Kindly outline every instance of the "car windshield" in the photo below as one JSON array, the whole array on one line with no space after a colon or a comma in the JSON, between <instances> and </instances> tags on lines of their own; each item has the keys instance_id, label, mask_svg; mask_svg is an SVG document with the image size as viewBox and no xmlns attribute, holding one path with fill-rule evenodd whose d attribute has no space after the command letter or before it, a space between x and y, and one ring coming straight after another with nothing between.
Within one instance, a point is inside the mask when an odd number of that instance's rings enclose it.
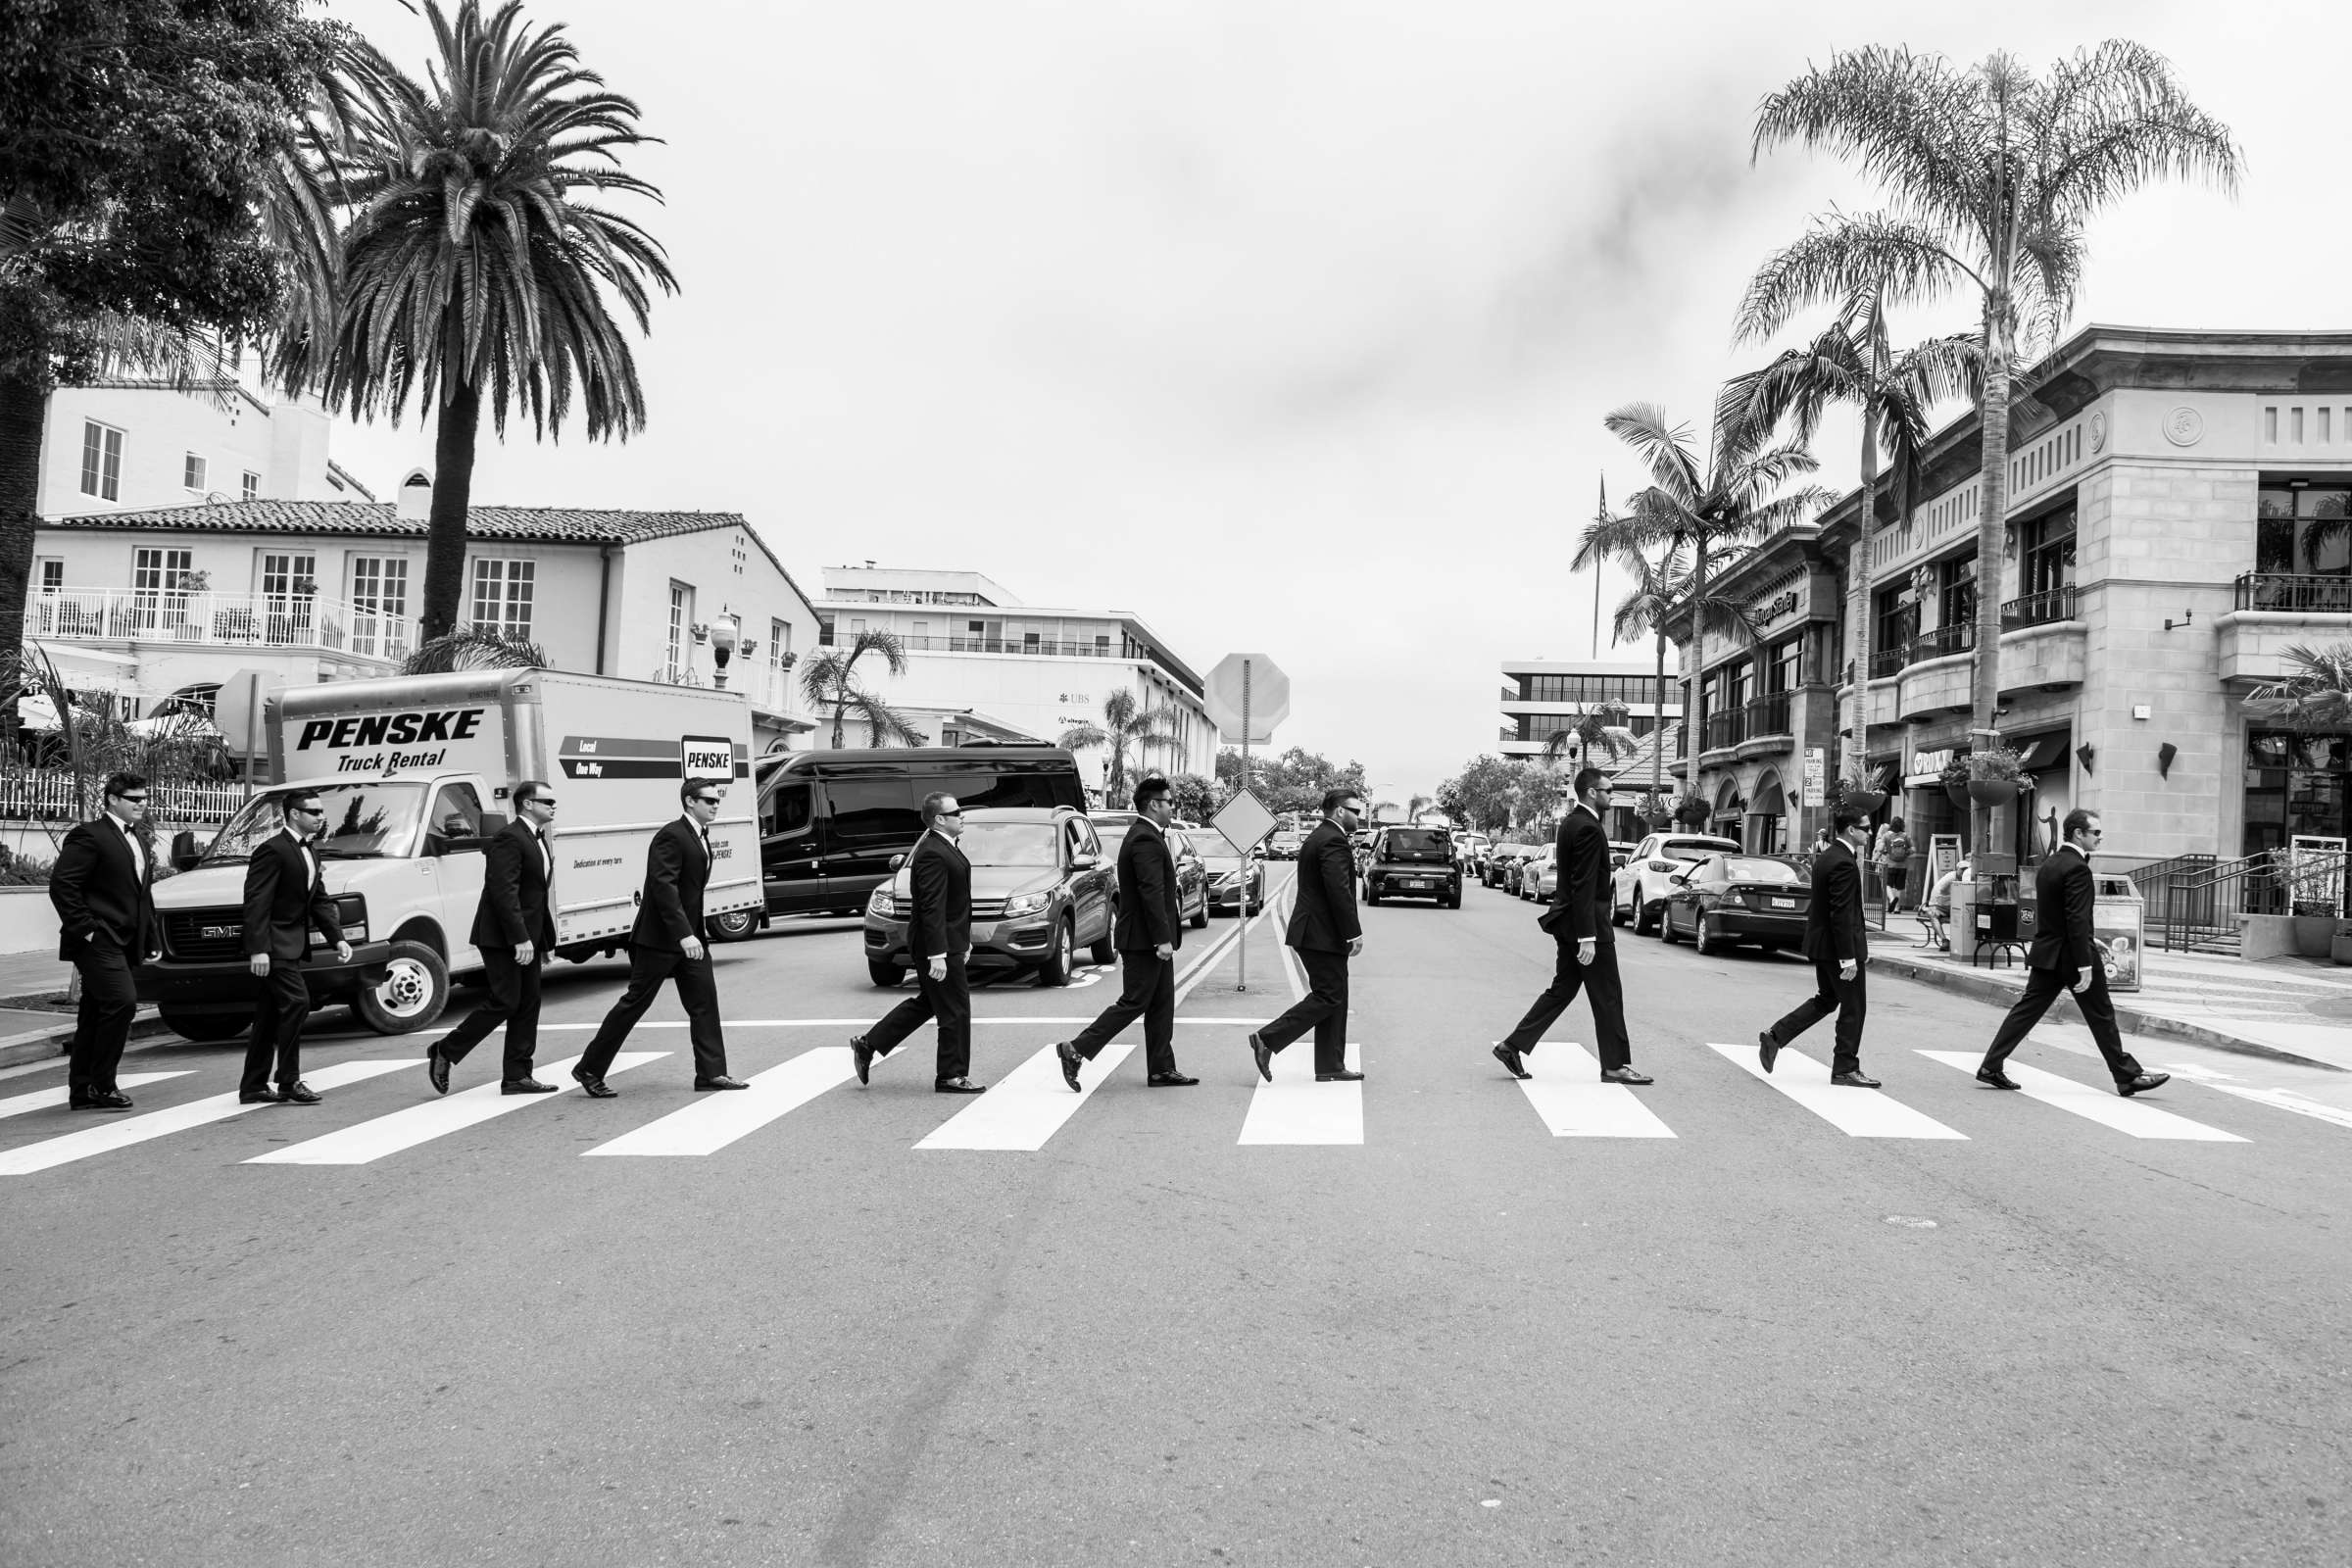
<instances>
[{"instance_id":1,"label":"car windshield","mask_svg":"<svg viewBox=\"0 0 2352 1568\"><path fill-rule=\"evenodd\" d=\"M1802 874L1792 865L1775 859L1738 857L1724 858L1722 865L1727 880L1744 882L1794 883L1802 880Z\"/></svg>"},{"instance_id":2,"label":"car windshield","mask_svg":"<svg viewBox=\"0 0 2352 1568\"><path fill-rule=\"evenodd\" d=\"M1695 862L1723 853L1724 846L1694 843L1665 845L1657 852L1662 858L1682 861Z\"/></svg>"},{"instance_id":3,"label":"car windshield","mask_svg":"<svg viewBox=\"0 0 2352 1568\"><path fill-rule=\"evenodd\" d=\"M423 784L358 783L320 786L316 792L326 814L316 848L322 858L375 858L408 850L425 796ZM283 791L255 797L214 839L202 863L231 863L248 859L253 849L284 827L283 806L289 795Z\"/></svg>"},{"instance_id":4,"label":"car windshield","mask_svg":"<svg viewBox=\"0 0 2352 1568\"><path fill-rule=\"evenodd\" d=\"M1388 848L1393 855L1415 855L1449 852L1451 847L1450 837L1446 831L1433 829L1390 829L1388 836Z\"/></svg>"},{"instance_id":5,"label":"car windshield","mask_svg":"<svg viewBox=\"0 0 2352 1568\"><path fill-rule=\"evenodd\" d=\"M1057 864L1056 840L1059 830L1050 822L993 822L968 820L957 847L973 865L1024 867L1052 867Z\"/></svg>"}]
</instances>

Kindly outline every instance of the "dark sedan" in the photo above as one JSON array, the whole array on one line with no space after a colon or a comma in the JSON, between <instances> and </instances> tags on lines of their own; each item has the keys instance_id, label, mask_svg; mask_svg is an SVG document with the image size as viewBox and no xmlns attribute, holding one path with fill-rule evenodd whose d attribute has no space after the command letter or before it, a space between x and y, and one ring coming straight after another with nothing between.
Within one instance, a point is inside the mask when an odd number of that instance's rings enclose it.
<instances>
[{"instance_id":1,"label":"dark sedan","mask_svg":"<svg viewBox=\"0 0 2352 1568\"><path fill-rule=\"evenodd\" d=\"M1797 948L1802 940L1809 902L1808 874L1791 860L1769 856L1715 855L1672 875L1662 911L1661 939L1670 944L1690 935L1700 954L1717 953L1747 942L1769 950Z\"/></svg>"},{"instance_id":2,"label":"dark sedan","mask_svg":"<svg viewBox=\"0 0 2352 1568\"><path fill-rule=\"evenodd\" d=\"M1208 913L1257 913L1264 903L1264 874L1262 858L1253 853L1247 856L1237 853L1222 834L1213 829L1194 830L1188 836L1206 875Z\"/></svg>"}]
</instances>

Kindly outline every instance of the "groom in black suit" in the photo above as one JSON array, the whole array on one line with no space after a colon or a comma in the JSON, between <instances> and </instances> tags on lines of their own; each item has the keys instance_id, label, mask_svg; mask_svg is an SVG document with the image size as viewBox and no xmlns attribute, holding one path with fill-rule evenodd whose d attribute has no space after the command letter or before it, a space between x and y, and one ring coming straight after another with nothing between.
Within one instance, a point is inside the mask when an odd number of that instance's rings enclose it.
<instances>
[{"instance_id":1,"label":"groom in black suit","mask_svg":"<svg viewBox=\"0 0 2352 1568\"><path fill-rule=\"evenodd\" d=\"M160 934L150 889L154 871L151 849L138 835L148 797L148 781L135 773L117 773L105 781L105 812L68 832L51 875L48 893L61 920L59 956L74 963L82 984L70 1065L69 1106L75 1109L125 1110L133 1103L117 1087L115 1074L138 1006L132 970L160 954Z\"/></svg>"},{"instance_id":2,"label":"groom in black suit","mask_svg":"<svg viewBox=\"0 0 2352 1568\"><path fill-rule=\"evenodd\" d=\"M342 935L335 903L325 887L315 844L326 817L317 790L298 789L281 798L285 828L254 847L248 860L242 916L243 947L260 993L239 1092L240 1103L316 1103L322 1098L300 1080L299 1042L312 1005L303 964L313 951L311 937L314 927L335 945L338 961L349 963L352 949Z\"/></svg>"},{"instance_id":3,"label":"groom in black suit","mask_svg":"<svg viewBox=\"0 0 2352 1568\"><path fill-rule=\"evenodd\" d=\"M534 1079L533 1062L541 1001L541 973L557 940L551 894L554 857L546 837L558 805L545 782L525 779L513 790L517 818L492 840L485 851L484 882L469 937L482 956L488 995L452 1032L428 1048L428 1078L436 1094L447 1094L451 1068L493 1030L505 1025L502 1094L554 1093L557 1087Z\"/></svg>"}]
</instances>

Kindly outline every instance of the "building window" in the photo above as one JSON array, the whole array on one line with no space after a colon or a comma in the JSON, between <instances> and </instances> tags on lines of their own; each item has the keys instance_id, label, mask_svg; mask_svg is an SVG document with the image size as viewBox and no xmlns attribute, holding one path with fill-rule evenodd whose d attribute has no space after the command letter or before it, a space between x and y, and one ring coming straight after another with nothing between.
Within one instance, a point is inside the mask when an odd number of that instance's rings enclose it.
<instances>
[{"instance_id":1,"label":"building window","mask_svg":"<svg viewBox=\"0 0 2352 1568\"><path fill-rule=\"evenodd\" d=\"M473 563L471 622L479 629L495 632L512 639L527 640L531 633L535 564L532 561L481 558Z\"/></svg>"},{"instance_id":2,"label":"building window","mask_svg":"<svg viewBox=\"0 0 2352 1568\"><path fill-rule=\"evenodd\" d=\"M1976 565L1978 553L1972 550L1963 555L1942 561L1938 565L1939 627L1950 628L1974 622L1977 603Z\"/></svg>"},{"instance_id":3,"label":"building window","mask_svg":"<svg viewBox=\"0 0 2352 1568\"><path fill-rule=\"evenodd\" d=\"M791 627L789 622L779 619L770 619L770 633L767 648L768 663L771 671L780 676L788 669L791 653Z\"/></svg>"},{"instance_id":4,"label":"building window","mask_svg":"<svg viewBox=\"0 0 2352 1568\"><path fill-rule=\"evenodd\" d=\"M2024 523L2019 583L2020 596L2043 594L2072 585L2076 561L2076 508L2070 505Z\"/></svg>"},{"instance_id":5,"label":"building window","mask_svg":"<svg viewBox=\"0 0 2352 1568\"><path fill-rule=\"evenodd\" d=\"M352 651L358 654L387 658L403 658L408 652L405 625L409 561L401 557L353 557L352 562Z\"/></svg>"},{"instance_id":6,"label":"building window","mask_svg":"<svg viewBox=\"0 0 2352 1568\"><path fill-rule=\"evenodd\" d=\"M673 581L669 584L666 678L675 683L691 668L688 645L693 614L693 589L687 585Z\"/></svg>"},{"instance_id":7,"label":"building window","mask_svg":"<svg viewBox=\"0 0 2352 1568\"><path fill-rule=\"evenodd\" d=\"M261 481L261 474L250 470L242 472L241 485L241 497L246 503L260 499Z\"/></svg>"},{"instance_id":8,"label":"building window","mask_svg":"<svg viewBox=\"0 0 2352 1568\"><path fill-rule=\"evenodd\" d=\"M84 423L80 487L81 493L109 501L119 500L123 431L91 420Z\"/></svg>"},{"instance_id":9,"label":"building window","mask_svg":"<svg viewBox=\"0 0 2352 1568\"><path fill-rule=\"evenodd\" d=\"M316 556L309 554L284 554L267 553L262 558L262 591L270 600L272 611L286 611L292 604L308 602L316 597Z\"/></svg>"},{"instance_id":10,"label":"building window","mask_svg":"<svg viewBox=\"0 0 2352 1568\"><path fill-rule=\"evenodd\" d=\"M206 458L193 453L187 453L184 458L183 468L183 487L192 491L203 492L207 487L208 466Z\"/></svg>"},{"instance_id":11,"label":"building window","mask_svg":"<svg viewBox=\"0 0 2352 1568\"><path fill-rule=\"evenodd\" d=\"M818 635L817 642L819 647L830 647L835 645L835 620L828 618L820 618L818 622Z\"/></svg>"},{"instance_id":12,"label":"building window","mask_svg":"<svg viewBox=\"0 0 2352 1568\"><path fill-rule=\"evenodd\" d=\"M1918 597L1907 582L1883 588L1875 596L1873 636L1874 673L1889 673L1888 661L1899 659L1918 632Z\"/></svg>"},{"instance_id":13,"label":"building window","mask_svg":"<svg viewBox=\"0 0 2352 1568\"><path fill-rule=\"evenodd\" d=\"M1801 633L1789 637L1772 646L1767 654L1766 692L1776 693L1793 690L1802 685L1801 668L1803 638Z\"/></svg>"},{"instance_id":14,"label":"building window","mask_svg":"<svg viewBox=\"0 0 2352 1568\"><path fill-rule=\"evenodd\" d=\"M192 567L192 553L189 549L139 548L134 551L133 589L145 603L167 591L180 588L183 577Z\"/></svg>"},{"instance_id":15,"label":"building window","mask_svg":"<svg viewBox=\"0 0 2352 1568\"><path fill-rule=\"evenodd\" d=\"M35 578L38 594L50 596L61 592L65 584L65 563L63 558L37 558L35 564Z\"/></svg>"},{"instance_id":16,"label":"building window","mask_svg":"<svg viewBox=\"0 0 2352 1568\"><path fill-rule=\"evenodd\" d=\"M2267 574L2352 576L2352 488L2312 486L2265 486L2259 491L2256 572Z\"/></svg>"}]
</instances>

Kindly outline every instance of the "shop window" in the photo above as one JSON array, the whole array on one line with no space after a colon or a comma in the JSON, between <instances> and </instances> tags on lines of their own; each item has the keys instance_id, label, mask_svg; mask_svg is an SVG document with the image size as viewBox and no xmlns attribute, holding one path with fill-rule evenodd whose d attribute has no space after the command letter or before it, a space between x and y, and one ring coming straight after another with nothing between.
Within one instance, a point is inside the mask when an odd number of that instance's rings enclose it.
<instances>
[{"instance_id":1,"label":"shop window","mask_svg":"<svg viewBox=\"0 0 2352 1568\"><path fill-rule=\"evenodd\" d=\"M2298 486L2265 486L2260 490L2256 541L2256 571L2269 574L2352 576L2352 487L2316 485Z\"/></svg>"},{"instance_id":2,"label":"shop window","mask_svg":"<svg viewBox=\"0 0 2352 1568\"><path fill-rule=\"evenodd\" d=\"M2051 592L2071 585L2075 581L2077 509L2070 505L2022 524L2023 542L2018 589L2021 597Z\"/></svg>"}]
</instances>

